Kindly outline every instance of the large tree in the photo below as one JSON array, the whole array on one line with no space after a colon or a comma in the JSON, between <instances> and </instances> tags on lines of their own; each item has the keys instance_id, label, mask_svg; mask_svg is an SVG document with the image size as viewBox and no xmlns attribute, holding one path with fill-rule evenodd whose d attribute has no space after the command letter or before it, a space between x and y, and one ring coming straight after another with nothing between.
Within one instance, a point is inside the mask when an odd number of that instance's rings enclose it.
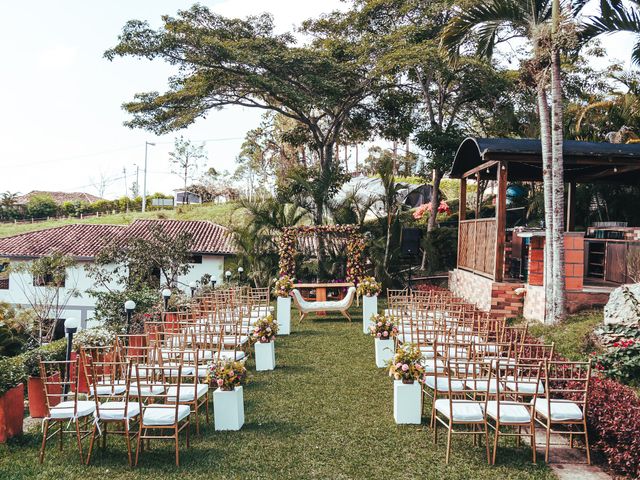
<instances>
[{"instance_id":1,"label":"large tree","mask_svg":"<svg viewBox=\"0 0 640 480\"><path fill-rule=\"evenodd\" d=\"M335 143L342 131L353 119L368 114L363 104L376 91L380 77L371 67L366 51L350 41L354 39L342 36L333 40L315 29L315 21L308 22L304 29L311 41L300 45L292 33L275 34L272 16L266 14L240 19L225 18L200 5L195 5L188 10L179 11L175 17L163 15L163 26L156 30L143 21L133 20L126 24L115 47L105 53L105 57L129 56L163 60L179 68L169 81L169 89L165 93L151 92L137 94L134 100L123 107L134 116L127 124L132 127L141 127L160 134L186 127L212 110L234 105L273 111L298 122L306 128L319 161L321 171L332 171ZM321 204L315 222L321 224L323 207Z\"/></svg>"}]
</instances>

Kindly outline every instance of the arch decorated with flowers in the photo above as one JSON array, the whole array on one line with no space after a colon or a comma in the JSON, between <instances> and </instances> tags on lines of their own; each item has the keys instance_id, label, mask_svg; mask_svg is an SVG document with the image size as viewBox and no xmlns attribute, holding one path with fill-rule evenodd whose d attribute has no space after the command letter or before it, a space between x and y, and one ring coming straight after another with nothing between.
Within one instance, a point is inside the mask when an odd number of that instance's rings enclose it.
<instances>
[{"instance_id":1,"label":"arch decorated with flowers","mask_svg":"<svg viewBox=\"0 0 640 480\"><path fill-rule=\"evenodd\" d=\"M357 285L359 281L364 275L364 261L365 237L361 234L357 225L320 225L318 226L303 226L285 227L282 232L279 244L279 277L285 276L294 277L296 266L295 258L297 251L297 240L302 236L308 236L334 234L346 236L346 280Z\"/></svg>"}]
</instances>

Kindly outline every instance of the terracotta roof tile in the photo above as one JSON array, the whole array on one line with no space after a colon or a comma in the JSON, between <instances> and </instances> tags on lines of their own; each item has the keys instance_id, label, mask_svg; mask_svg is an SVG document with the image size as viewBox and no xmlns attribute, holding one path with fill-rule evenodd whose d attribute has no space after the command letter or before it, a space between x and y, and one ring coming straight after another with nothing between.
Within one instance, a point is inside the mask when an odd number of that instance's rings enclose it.
<instances>
[{"instance_id":1,"label":"terracotta roof tile","mask_svg":"<svg viewBox=\"0 0 640 480\"><path fill-rule=\"evenodd\" d=\"M207 221L153 220L136 220L130 226L118 225L103 225L81 224L66 225L17 235L0 239L0 256L13 257L37 257L47 255L55 251L76 257L92 258L103 248L114 241L124 242L129 238L149 238L151 225L158 225L167 236L174 236L181 232L190 232L194 238L191 252L209 254L234 254L236 250L232 235L226 227Z\"/></svg>"}]
</instances>

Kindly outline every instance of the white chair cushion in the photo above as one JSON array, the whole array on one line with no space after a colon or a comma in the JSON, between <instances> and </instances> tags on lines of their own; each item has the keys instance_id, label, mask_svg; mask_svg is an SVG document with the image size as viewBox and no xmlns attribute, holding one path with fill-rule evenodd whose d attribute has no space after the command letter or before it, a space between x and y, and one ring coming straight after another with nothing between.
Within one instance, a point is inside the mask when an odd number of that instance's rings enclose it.
<instances>
[{"instance_id":1,"label":"white chair cushion","mask_svg":"<svg viewBox=\"0 0 640 480\"><path fill-rule=\"evenodd\" d=\"M420 346L419 349L422 354L424 358L430 359L434 359L435 353L433 346Z\"/></svg>"},{"instance_id":2,"label":"white chair cushion","mask_svg":"<svg viewBox=\"0 0 640 480\"><path fill-rule=\"evenodd\" d=\"M143 411L142 420L144 426L160 426L173 425L175 421L176 406L172 405L162 406L146 406ZM178 421L180 421L187 417L190 413L190 407L187 405L178 405Z\"/></svg>"},{"instance_id":3,"label":"white chair cushion","mask_svg":"<svg viewBox=\"0 0 640 480\"><path fill-rule=\"evenodd\" d=\"M484 419L484 414L479 402L455 400L452 402L453 410L453 422L482 422ZM448 399L436 399L435 406L436 410L440 412L448 418L451 418L450 403Z\"/></svg>"},{"instance_id":4,"label":"white chair cushion","mask_svg":"<svg viewBox=\"0 0 640 480\"><path fill-rule=\"evenodd\" d=\"M94 416L102 420L125 420L125 410L126 402L105 402L101 404L98 411L94 412ZM130 402L127 409L127 419L130 419L136 416L140 413L140 408L138 402Z\"/></svg>"},{"instance_id":5,"label":"white chair cushion","mask_svg":"<svg viewBox=\"0 0 640 480\"><path fill-rule=\"evenodd\" d=\"M65 401L50 409L49 418L56 419L70 419L74 418L74 401ZM95 412L95 401L77 401L77 413L76 417L79 418L89 415Z\"/></svg>"},{"instance_id":6,"label":"white chair cushion","mask_svg":"<svg viewBox=\"0 0 640 480\"><path fill-rule=\"evenodd\" d=\"M437 377L437 391L449 391L449 382L448 378L444 377ZM464 386L462 381L458 380L451 380L451 387L452 391L459 391L464 390ZM427 376L425 379L425 385L430 388L435 390L436 382L436 377L432 376Z\"/></svg>"},{"instance_id":7,"label":"white chair cushion","mask_svg":"<svg viewBox=\"0 0 640 480\"><path fill-rule=\"evenodd\" d=\"M488 380L486 379L472 378L465 381L466 389L475 390L481 392L497 393L497 380L495 379Z\"/></svg>"},{"instance_id":8,"label":"white chair cushion","mask_svg":"<svg viewBox=\"0 0 640 480\"><path fill-rule=\"evenodd\" d=\"M439 373L443 373L445 370L445 365L443 361L439 359L434 359L432 358L423 362L425 373L433 373L437 371Z\"/></svg>"},{"instance_id":9,"label":"white chair cushion","mask_svg":"<svg viewBox=\"0 0 640 480\"><path fill-rule=\"evenodd\" d=\"M528 423L532 420L528 409L524 405L518 404L513 404L501 402L500 405L500 417L498 420L497 409L497 401L489 401L487 404L486 410L487 415L503 423L512 423L517 424Z\"/></svg>"},{"instance_id":10,"label":"white chair cushion","mask_svg":"<svg viewBox=\"0 0 640 480\"><path fill-rule=\"evenodd\" d=\"M531 379L525 378L521 379L516 382L515 378L512 376L508 376L505 383L506 388L512 391L527 395L532 395L535 393L540 394L544 394L544 386L542 382L538 380L537 389L537 393L536 390L535 379Z\"/></svg>"},{"instance_id":11,"label":"white chair cushion","mask_svg":"<svg viewBox=\"0 0 640 480\"><path fill-rule=\"evenodd\" d=\"M197 395L198 399L207 393L208 389L208 385L204 384L199 384L194 388L194 384L182 384L180 387L179 402L190 402L195 399L194 395ZM177 390L177 386L170 386L167 391L167 402L175 402L175 398Z\"/></svg>"},{"instance_id":12,"label":"white chair cushion","mask_svg":"<svg viewBox=\"0 0 640 480\"><path fill-rule=\"evenodd\" d=\"M163 369L165 375L174 377L178 375L179 371L180 371L176 363L166 363L162 366L169 367ZM181 371L181 376L190 376L194 375L195 371L195 366L183 365Z\"/></svg>"},{"instance_id":13,"label":"white chair cushion","mask_svg":"<svg viewBox=\"0 0 640 480\"><path fill-rule=\"evenodd\" d=\"M98 396L110 396L121 395L125 393L126 389L126 384L117 384L101 385L99 384L95 390L96 390ZM89 386L89 391L90 395L94 396L94 389L93 385Z\"/></svg>"},{"instance_id":14,"label":"white chair cushion","mask_svg":"<svg viewBox=\"0 0 640 480\"><path fill-rule=\"evenodd\" d=\"M233 360L234 358L234 352L235 354L235 360L239 361L245 358L245 352L241 351L235 351L237 352L226 350L221 352L220 353L220 358L226 360Z\"/></svg>"},{"instance_id":15,"label":"white chair cushion","mask_svg":"<svg viewBox=\"0 0 640 480\"><path fill-rule=\"evenodd\" d=\"M554 421L573 421L571 420L579 421L583 419L583 413L579 405L569 400L557 400L553 399L550 401L551 405L551 420ZM547 399L538 398L535 405L535 410L546 418L549 418Z\"/></svg>"},{"instance_id":16,"label":"white chair cushion","mask_svg":"<svg viewBox=\"0 0 640 480\"><path fill-rule=\"evenodd\" d=\"M138 396L143 397L151 396L163 394L165 390L165 386L161 384L153 385L149 384L145 384L140 386L140 392L138 392L138 386L134 385L130 386L129 395L136 397Z\"/></svg>"}]
</instances>

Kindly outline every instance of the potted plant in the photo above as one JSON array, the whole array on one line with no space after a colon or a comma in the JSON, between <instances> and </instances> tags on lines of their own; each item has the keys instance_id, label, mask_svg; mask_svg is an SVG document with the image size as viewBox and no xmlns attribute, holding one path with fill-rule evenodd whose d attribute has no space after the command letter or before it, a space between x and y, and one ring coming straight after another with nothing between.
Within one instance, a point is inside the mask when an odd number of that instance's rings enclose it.
<instances>
[{"instance_id":1,"label":"potted plant","mask_svg":"<svg viewBox=\"0 0 640 480\"><path fill-rule=\"evenodd\" d=\"M83 360L79 356L79 352L84 348L92 348L103 347L104 351L109 352L115 343L115 335L113 331L103 326L82 330L73 337L73 349L71 355L71 361L79 357L78 368L79 372L78 389L79 393L88 393L89 390ZM75 367L71 366L71 379L75 378ZM108 359L101 358L95 360L104 361L108 361Z\"/></svg>"},{"instance_id":2,"label":"potted plant","mask_svg":"<svg viewBox=\"0 0 640 480\"><path fill-rule=\"evenodd\" d=\"M421 386L419 382L424 376L425 372L422 363L422 354L416 346L410 344L406 344L397 349L395 354L388 365L389 371L389 375L394 378L394 418L397 424L421 424L422 401Z\"/></svg>"},{"instance_id":3,"label":"potted plant","mask_svg":"<svg viewBox=\"0 0 640 480\"><path fill-rule=\"evenodd\" d=\"M29 413L32 418L44 418L48 413L47 403L46 401L43 382L41 378L40 365L40 361L61 361L65 359L66 351L66 341L62 339L33 350L24 355L24 365L27 378L27 392L29 409ZM61 385L56 385L52 387L52 393L56 390L61 393ZM50 379L55 382L61 380L57 373ZM48 399L54 405L58 403L59 399L53 398Z\"/></svg>"},{"instance_id":4,"label":"potted plant","mask_svg":"<svg viewBox=\"0 0 640 480\"><path fill-rule=\"evenodd\" d=\"M293 285L294 279L287 275L283 275L275 281L273 292L277 299L277 308L276 312L277 316L277 323L279 326L279 335L290 335L291 315L291 299L290 294L293 289Z\"/></svg>"},{"instance_id":5,"label":"potted plant","mask_svg":"<svg viewBox=\"0 0 640 480\"><path fill-rule=\"evenodd\" d=\"M357 294L363 298L363 333L367 334L372 324L371 318L378 313L378 304L377 302L378 296L382 290L382 286L381 283L377 282L374 277L365 277L358 282L357 290Z\"/></svg>"},{"instance_id":6,"label":"potted plant","mask_svg":"<svg viewBox=\"0 0 640 480\"><path fill-rule=\"evenodd\" d=\"M246 382L247 372L243 362L227 360L216 363L210 364L209 368L208 381L216 389L213 394L215 430L238 430L244 425L244 409L243 386Z\"/></svg>"},{"instance_id":7,"label":"potted plant","mask_svg":"<svg viewBox=\"0 0 640 480\"><path fill-rule=\"evenodd\" d=\"M370 327L370 334L374 337L375 347L375 354L376 366L383 369L393 357L395 352L395 339L398 333L398 330L394 323L395 318L377 314L371 317L372 323Z\"/></svg>"},{"instance_id":8,"label":"potted plant","mask_svg":"<svg viewBox=\"0 0 640 480\"><path fill-rule=\"evenodd\" d=\"M0 443L4 443L10 438L22 433L23 429L24 399L24 385L25 373L23 359L20 355L0 360Z\"/></svg>"},{"instance_id":9,"label":"potted plant","mask_svg":"<svg viewBox=\"0 0 640 480\"><path fill-rule=\"evenodd\" d=\"M278 332L279 327L272 315L268 315L256 321L252 335L255 342L255 355L256 371L274 370L275 366L275 337Z\"/></svg>"}]
</instances>

